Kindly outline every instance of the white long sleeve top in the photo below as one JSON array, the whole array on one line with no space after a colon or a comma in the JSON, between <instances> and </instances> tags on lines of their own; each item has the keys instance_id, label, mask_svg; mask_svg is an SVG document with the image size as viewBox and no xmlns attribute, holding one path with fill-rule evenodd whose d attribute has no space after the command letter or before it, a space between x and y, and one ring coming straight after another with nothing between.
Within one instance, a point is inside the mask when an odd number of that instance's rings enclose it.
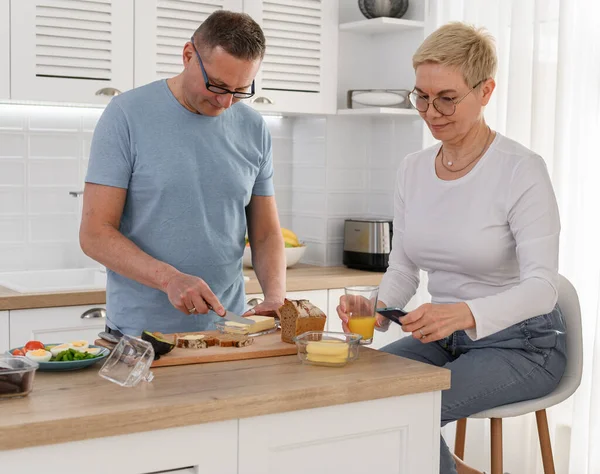
<instances>
[{"instance_id":1,"label":"white long sleeve top","mask_svg":"<svg viewBox=\"0 0 600 474\"><path fill-rule=\"evenodd\" d=\"M558 270L558 253L560 225L557 203L545 163L541 157L518 143L497 133L495 139L475 167L464 177L450 181L440 180L435 171L435 160L441 144L407 156L398 169L394 201L394 229L389 265L380 286L379 299L389 306L404 307L415 293L419 283L419 268L428 273L428 288L433 304L467 302L476 322L476 328L465 331L472 340L483 338L532 317L551 312L557 302Z\"/></svg>"}]
</instances>

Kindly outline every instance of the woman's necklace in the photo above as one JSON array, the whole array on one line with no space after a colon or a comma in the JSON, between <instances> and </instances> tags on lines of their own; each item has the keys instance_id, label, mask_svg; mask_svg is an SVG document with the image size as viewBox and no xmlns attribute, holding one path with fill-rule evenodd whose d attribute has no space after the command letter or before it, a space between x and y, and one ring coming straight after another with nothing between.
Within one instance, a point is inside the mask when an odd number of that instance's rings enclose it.
<instances>
[{"instance_id":1,"label":"woman's necklace","mask_svg":"<svg viewBox=\"0 0 600 474\"><path fill-rule=\"evenodd\" d=\"M441 162L443 167L447 170L453 173L462 171L463 170L470 166L470 165L481 157L487 148L489 144L489 139L491 135L491 129L488 125L488 134L486 140L482 149L480 153L472 160L462 168L458 169L450 168L454 165L454 161L447 161L444 159L443 144L441 150Z\"/></svg>"}]
</instances>

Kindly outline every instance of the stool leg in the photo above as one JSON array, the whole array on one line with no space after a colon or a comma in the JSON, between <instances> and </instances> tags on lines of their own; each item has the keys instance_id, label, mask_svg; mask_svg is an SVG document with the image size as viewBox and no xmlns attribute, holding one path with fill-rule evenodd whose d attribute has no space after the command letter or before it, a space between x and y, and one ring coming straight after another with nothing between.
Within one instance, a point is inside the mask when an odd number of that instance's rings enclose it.
<instances>
[{"instance_id":1,"label":"stool leg","mask_svg":"<svg viewBox=\"0 0 600 474\"><path fill-rule=\"evenodd\" d=\"M536 419L537 423L539 440L540 444L544 471L545 474L555 474L555 469L553 459L552 449L550 440L546 410L544 409L536 412Z\"/></svg>"},{"instance_id":2,"label":"stool leg","mask_svg":"<svg viewBox=\"0 0 600 474\"><path fill-rule=\"evenodd\" d=\"M503 456L502 433L502 418L492 418L491 420L491 474L503 474Z\"/></svg>"},{"instance_id":3,"label":"stool leg","mask_svg":"<svg viewBox=\"0 0 600 474\"><path fill-rule=\"evenodd\" d=\"M463 461L464 459L464 452L465 448L466 436L467 418L457 420L456 425L455 445L454 454Z\"/></svg>"}]
</instances>

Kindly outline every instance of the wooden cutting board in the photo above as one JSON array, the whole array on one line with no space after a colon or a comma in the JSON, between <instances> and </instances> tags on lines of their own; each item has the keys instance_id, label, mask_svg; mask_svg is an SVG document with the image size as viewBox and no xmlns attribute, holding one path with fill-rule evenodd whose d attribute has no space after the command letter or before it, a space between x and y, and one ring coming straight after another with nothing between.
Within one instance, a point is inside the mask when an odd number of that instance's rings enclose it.
<instances>
[{"instance_id":1,"label":"wooden cutting board","mask_svg":"<svg viewBox=\"0 0 600 474\"><path fill-rule=\"evenodd\" d=\"M281 330L274 333L254 337L254 341L251 345L244 347L220 347L214 346L203 349L191 349L175 348L169 353L160 357L160 359L154 361L151 367L161 367L203 363L271 357L297 354L297 348L295 344L286 343L281 341ZM114 345L102 339L97 339L94 344L100 346L108 348L112 350Z\"/></svg>"}]
</instances>

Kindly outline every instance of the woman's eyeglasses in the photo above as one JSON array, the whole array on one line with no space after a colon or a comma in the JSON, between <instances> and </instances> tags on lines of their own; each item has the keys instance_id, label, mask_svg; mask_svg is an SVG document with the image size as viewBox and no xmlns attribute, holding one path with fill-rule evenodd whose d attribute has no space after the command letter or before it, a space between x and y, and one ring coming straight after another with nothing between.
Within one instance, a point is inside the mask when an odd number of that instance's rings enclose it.
<instances>
[{"instance_id":1,"label":"woman's eyeglasses","mask_svg":"<svg viewBox=\"0 0 600 474\"><path fill-rule=\"evenodd\" d=\"M486 80L481 80L467 92L464 96L459 99L453 99L449 97L436 97L430 102L427 98L422 96L414 89L409 95L409 99L411 103L419 112L424 113L428 110L430 104L433 104L434 108L441 114L445 116L450 116L454 114L456 110L456 106L476 88Z\"/></svg>"}]
</instances>

